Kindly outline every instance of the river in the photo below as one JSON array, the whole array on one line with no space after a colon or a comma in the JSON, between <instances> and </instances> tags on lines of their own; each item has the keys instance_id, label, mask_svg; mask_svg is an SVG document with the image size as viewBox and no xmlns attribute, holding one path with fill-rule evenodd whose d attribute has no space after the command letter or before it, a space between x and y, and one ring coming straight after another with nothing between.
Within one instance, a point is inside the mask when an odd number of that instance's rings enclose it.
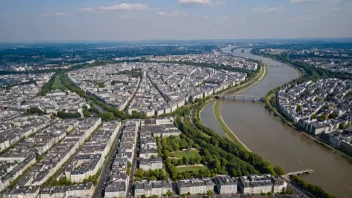
<instances>
[{"instance_id":1,"label":"river","mask_svg":"<svg viewBox=\"0 0 352 198\"><path fill-rule=\"evenodd\" d=\"M313 174L301 176L304 180L313 184L320 186L337 197L348 198L352 197L352 165L343 158L337 155L308 138L301 133L292 129L265 110L263 103L224 101L220 110L223 118L226 123L250 150L260 155L274 165L280 165L288 172L311 168L315 171ZM240 95L264 97L267 92L283 83L287 82L298 77L297 71L288 66L273 60L267 58L263 58L263 63L268 66L267 74L263 80L252 87L238 94ZM218 134L224 136L224 133L219 126L213 114L213 102L202 111L202 122L208 127L218 132ZM239 48L233 52L234 55L259 60L262 58L251 54L249 48L243 54ZM230 48L224 49L229 53Z\"/></svg>"}]
</instances>

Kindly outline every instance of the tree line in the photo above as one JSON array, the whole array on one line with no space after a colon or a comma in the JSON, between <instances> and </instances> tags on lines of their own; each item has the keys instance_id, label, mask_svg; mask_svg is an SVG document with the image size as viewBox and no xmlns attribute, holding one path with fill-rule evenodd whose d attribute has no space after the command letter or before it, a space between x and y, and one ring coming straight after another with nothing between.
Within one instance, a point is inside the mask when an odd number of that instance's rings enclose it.
<instances>
[{"instance_id":1,"label":"tree line","mask_svg":"<svg viewBox=\"0 0 352 198\"><path fill-rule=\"evenodd\" d=\"M143 181L141 180L146 179L150 181L163 180L168 180L168 176L164 171L163 169L158 169L145 171L141 169L136 169L134 176L135 176L135 181Z\"/></svg>"},{"instance_id":2,"label":"tree line","mask_svg":"<svg viewBox=\"0 0 352 198\"><path fill-rule=\"evenodd\" d=\"M290 177L290 179L299 186L305 190L306 190L311 193L315 196L321 198L333 198L334 196L324 191L321 187L310 184L306 182L299 177L298 176L297 176Z\"/></svg>"}]
</instances>

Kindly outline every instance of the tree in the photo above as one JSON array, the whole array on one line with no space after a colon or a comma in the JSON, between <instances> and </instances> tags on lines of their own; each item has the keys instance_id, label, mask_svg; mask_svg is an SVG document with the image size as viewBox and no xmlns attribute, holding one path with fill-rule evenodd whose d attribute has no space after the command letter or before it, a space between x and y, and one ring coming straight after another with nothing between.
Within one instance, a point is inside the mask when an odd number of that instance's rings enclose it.
<instances>
[{"instance_id":1,"label":"tree","mask_svg":"<svg viewBox=\"0 0 352 198\"><path fill-rule=\"evenodd\" d=\"M275 166L273 169L277 176L284 175L285 173L284 169L280 166L278 165L279 166Z\"/></svg>"},{"instance_id":2,"label":"tree","mask_svg":"<svg viewBox=\"0 0 352 198\"><path fill-rule=\"evenodd\" d=\"M104 121L110 121L114 119L114 114L110 112L103 112L102 114L101 112L98 116Z\"/></svg>"},{"instance_id":3,"label":"tree","mask_svg":"<svg viewBox=\"0 0 352 198\"><path fill-rule=\"evenodd\" d=\"M318 118L319 121L323 121L326 120L327 116L323 114L319 116L321 117Z\"/></svg>"},{"instance_id":4,"label":"tree","mask_svg":"<svg viewBox=\"0 0 352 198\"><path fill-rule=\"evenodd\" d=\"M296 112L298 112L302 111L302 106L301 105L297 105Z\"/></svg>"},{"instance_id":5,"label":"tree","mask_svg":"<svg viewBox=\"0 0 352 198\"><path fill-rule=\"evenodd\" d=\"M293 190L291 188L287 188L289 189L286 189L285 193L289 195L293 195Z\"/></svg>"},{"instance_id":6,"label":"tree","mask_svg":"<svg viewBox=\"0 0 352 198\"><path fill-rule=\"evenodd\" d=\"M131 167L127 167L127 175L130 175L131 171Z\"/></svg>"},{"instance_id":7,"label":"tree","mask_svg":"<svg viewBox=\"0 0 352 198\"><path fill-rule=\"evenodd\" d=\"M67 113L63 111L59 111L57 114L57 116L61 118L62 119L66 119L77 118L81 118L81 114L79 112L73 113Z\"/></svg>"},{"instance_id":8,"label":"tree","mask_svg":"<svg viewBox=\"0 0 352 198\"><path fill-rule=\"evenodd\" d=\"M184 165L187 165L189 162L189 160L184 156L183 155L182 161Z\"/></svg>"},{"instance_id":9,"label":"tree","mask_svg":"<svg viewBox=\"0 0 352 198\"><path fill-rule=\"evenodd\" d=\"M172 191L168 190L166 194L169 198L170 197L173 195Z\"/></svg>"},{"instance_id":10,"label":"tree","mask_svg":"<svg viewBox=\"0 0 352 198\"><path fill-rule=\"evenodd\" d=\"M211 197L214 193L212 190L208 190L206 194L207 194L207 196Z\"/></svg>"},{"instance_id":11,"label":"tree","mask_svg":"<svg viewBox=\"0 0 352 198\"><path fill-rule=\"evenodd\" d=\"M316 119L317 118L317 114L315 113L313 114L312 115L312 119Z\"/></svg>"},{"instance_id":12,"label":"tree","mask_svg":"<svg viewBox=\"0 0 352 198\"><path fill-rule=\"evenodd\" d=\"M331 119L335 119L336 117L337 116L333 113L329 114L328 118Z\"/></svg>"},{"instance_id":13,"label":"tree","mask_svg":"<svg viewBox=\"0 0 352 198\"><path fill-rule=\"evenodd\" d=\"M144 176L144 171L142 169L138 169L136 170L134 175L136 176L134 177L138 177L143 178Z\"/></svg>"},{"instance_id":14,"label":"tree","mask_svg":"<svg viewBox=\"0 0 352 198\"><path fill-rule=\"evenodd\" d=\"M148 179L151 181L156 181L158 179L154 176L152 176Z\"/></svg>"},{"instance_id":15,"label":"tree","mask_svg":"<svg viewBox=\"0 0 352 198\"><path fill-rule=\"evenodd\" d=\"M86 109L83 109L83 114L85 118L90 117L91 117L91 113Z\"/></svg>"},{"instance_id":16,"label":"tree","mask_svg":"<svg viewBox=\"0 0 352 198\"><path fill-rule=\"evenodd\" d=\"M30 107L30 108L26 110L25 114L29 115L36 114L41 115L45 113L40 109L37 107Z\"/></svg>"}]
</instances>

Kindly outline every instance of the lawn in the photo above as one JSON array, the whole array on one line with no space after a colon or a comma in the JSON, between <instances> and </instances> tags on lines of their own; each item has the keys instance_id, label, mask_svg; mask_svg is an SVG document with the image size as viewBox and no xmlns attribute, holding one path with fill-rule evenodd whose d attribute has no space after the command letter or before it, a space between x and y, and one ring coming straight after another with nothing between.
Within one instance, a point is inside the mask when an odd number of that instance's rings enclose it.
<instances>
[{"instance_id":1,"label":"lawn","mask_svg":"<svg viewBox=\"0 0 352 198\"><path fill-rule=\"evenodd\" d=\"M186 159L193 158L199 156L200 158L199 151L197 150L191 150L189 151L185 151L171 152L170 155L171 157L175 157L181 159L184 157L188 158Z\"/></svg>"},{"instance_id":2,"label":"lawn","mask_svg":"<svg viewBox=\"0 0 352 198\"><path fill-rule=\"evenodd\" d=\"M57 89L62 90L66 90L67 88L62 84L60 79L58 74L55 78L54 82L52 86L52 87L53 90Z\"/></svg>"},{"instance_id":3,"label":"lawn","mask_svg":"<svg viewBox=\"0 0 352 198\"><path fill-rule=\"evenodd\" d=\"M174 167L176 168L176 172L179 172L177 173L182 172L189 171L196 172L200 170L204 170L202 171L209 169L205 166L187 166L183 167Z\"/></svg>"}]
</instances>

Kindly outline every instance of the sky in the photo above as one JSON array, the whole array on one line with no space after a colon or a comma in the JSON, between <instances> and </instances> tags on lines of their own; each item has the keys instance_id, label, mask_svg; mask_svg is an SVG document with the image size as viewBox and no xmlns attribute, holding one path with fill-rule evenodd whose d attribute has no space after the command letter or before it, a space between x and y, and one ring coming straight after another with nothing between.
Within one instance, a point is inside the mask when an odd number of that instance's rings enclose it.
<instances>
[{"instance_id":1,"label":"sky","mask_svg":"<svg viewBox=\"0 0 352 198\"><path fill-rule=\"evenodd\" d=\"M274 39L293 38L331 38L352 37L352 0L0 0L0 42L43 41L97 41L156 40L235 39L265 39L270 38Z\"/></svg>"}]
</instances>

